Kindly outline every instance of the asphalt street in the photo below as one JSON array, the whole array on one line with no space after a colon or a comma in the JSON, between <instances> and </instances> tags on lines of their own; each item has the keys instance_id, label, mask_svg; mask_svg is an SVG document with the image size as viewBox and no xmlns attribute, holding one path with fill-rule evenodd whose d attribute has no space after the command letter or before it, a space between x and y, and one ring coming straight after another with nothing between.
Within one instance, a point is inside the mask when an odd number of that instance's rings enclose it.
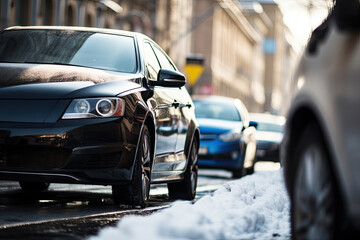
<instances>
[{"instance_id":1,"label":"asphalt street","mask_svg":"<svg viewBox=\"0 0 360 240\"><path fill-rule=\"evenodd\" d=\"M39 193L25 192L21 190L17 182L0 182L0 239L37 239L41 240L50 239L82 239L95 234L103 227L115 225L118 220L124 216L129 215L147 215L167 207L174 201L168 198L166 184L153 185L150 192L151 195L149 205L144 209L132 209L127 206L117 206L113 205L110 186L85 185L63 184L51 184L49 190ZM205 170L201 169L199 175L197 193L195 201L205 195L209 194L217 189L226 182L233 180L230 172L218 170ZM255 166L255 170L261 171L276 167L268 163Z\"/></svg>"}]
</instances>

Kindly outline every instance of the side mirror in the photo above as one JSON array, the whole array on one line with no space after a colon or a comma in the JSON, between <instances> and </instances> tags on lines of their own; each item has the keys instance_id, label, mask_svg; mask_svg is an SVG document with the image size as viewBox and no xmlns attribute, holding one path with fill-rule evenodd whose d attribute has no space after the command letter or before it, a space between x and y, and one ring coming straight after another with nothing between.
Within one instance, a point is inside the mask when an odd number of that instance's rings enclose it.
<instances>
[{"instance_id":1,"label":"side mirror","mask_svg":"<svg viewBox=\"0 0 360 240\"><path fill-rule=\"evenodd\" d=\"M257 128L258 124L258 123L254 121L250 121L249 124L250 128L251 127Z\"/></svg>"},{"instance_id":2,"label":"side mirror","mask_svg":"<svg viewBox=\"0 0 360 240\"><path fill-rule=\"evenodd\" d=\"M186 80L184 75L179 72L171 70L165 69L160 69L159 73L158 71L157 81L149 80L148 84L151 86L155 86L172 87L181 87L185 85L186 84Z\"/></svg>"}]
</instances>

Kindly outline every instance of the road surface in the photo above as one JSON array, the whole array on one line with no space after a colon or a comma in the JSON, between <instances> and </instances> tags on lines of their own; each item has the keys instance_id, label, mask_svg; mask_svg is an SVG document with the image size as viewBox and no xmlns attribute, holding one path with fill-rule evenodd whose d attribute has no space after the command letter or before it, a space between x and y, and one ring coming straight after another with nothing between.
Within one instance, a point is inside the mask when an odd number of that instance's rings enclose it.
<instances>
[{"instance_id":1,"label":"road surface","mask_svg":"<svg viewBox=\"0 0 360 240\"><path fill-rule=\"evenodd\" d=\"M102 228L106 226L113 226L121 217L132 214L143 215L147 215L164 208L168 207L173 201L168 198L166 184L153 185L150 192L150 201L148 207L144 209L131 209L126 206L117 206L113 205L110 186L62 184L51 184L49 190L41 193L34 193L21 191L17 182L0 182L0 207L1 211L0 220L0 239L36 239L40 240L51 239L83 239L89 236L94 235ZM206 170L200 169L199 174L197 193L195 201L205 195L209 194L217 189L226 182L233 180L230 172L218 170ZM278 167L278 165L273 166L267 162L265 165L256 165L255 170L260 171Z\"/></svg>"}]
</instances>

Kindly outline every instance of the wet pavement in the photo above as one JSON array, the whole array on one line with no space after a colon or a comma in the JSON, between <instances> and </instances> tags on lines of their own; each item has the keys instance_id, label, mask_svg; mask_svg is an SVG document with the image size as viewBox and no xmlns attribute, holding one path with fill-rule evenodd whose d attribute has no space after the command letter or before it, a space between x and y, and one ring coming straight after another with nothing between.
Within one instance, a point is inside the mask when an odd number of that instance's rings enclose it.
<instances>
[{"instance_id":1,"label":"wet pavement","mask_svg":"<svg viewBox=\"0 0 360 240\"><path fill-rule=\"evenodd\" d=\"M17 182L0 182L0 239L37 239L41 240L50 239L57 239L61 240L74 239L84 239L92 235L96 235L98 231L106 226L114 226L121 217L128 215L147 215L165 208L174 201L168 198L166 184L153 185L150 192L150 199L148 207L144 209L132 209L127 206L117 206L113 204L110 186L87 185L65 184L51 184L49 190L37 193L22 191ZM225 171L201 170L198 184L197 195L195 201L201 197L214 191L226 182L231 181L231 174Z\"/></svg>"},{"instance_id":2,"label":"wet pavement","mask_svg":"<svg viewBox=\"0 0 360 240\"><path fill-rule=\"evenodd\" d=\"M10 239L63 240L76 240L84 239L97 234L100 229L109 226L114 226L123 217L127 215L141 215L145 216L170 206L173 200L169 199L166 184L153 185L150 192L150 200L148 206L144 209L132 209L128 206L117 206L113 204L110 186L66 184L51 184L49 190L38 193L22 191L17 182L8 182L0 181L0 240ZM195 201L203 196L213 192L225 183L233 180L230 172L218 170L206 170L200 169L199 174L197 193ZM264 171L279 168L279 165L274 165L271 163L266 163L259 165L255 165L255 171Z\"/></svg>"},{"instance_id":3,"label":"wet pavement","mask_svg":"<svg viewBox=\"0 0 360 240\"><path fill-rule=\"evenodd\" d=\"M11 227L7 227L0 229L0 239L22 239L53 240L57 239L62 240L70 240L85 239L98 233L98 231L105 227L115 226L119 219L127 215L140 215L145 216L162 209L167 206L163 206L161 207L149 207L145 209L137 210L119 210L116 212L74 218L58 220L34 222L30 224L12 225Z\"/></svg>"}]
</instances>

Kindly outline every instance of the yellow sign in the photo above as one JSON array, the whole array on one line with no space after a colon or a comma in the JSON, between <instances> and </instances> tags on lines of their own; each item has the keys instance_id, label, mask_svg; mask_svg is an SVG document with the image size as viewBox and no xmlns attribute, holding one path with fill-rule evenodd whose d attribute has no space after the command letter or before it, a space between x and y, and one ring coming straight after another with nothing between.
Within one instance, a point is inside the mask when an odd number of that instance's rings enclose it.
<instances>
[{"instance_id":1,"label":"yellow sign","mask_svg":"<svg viewBox=\"0 0 360 240\"><path fill-rule=\"evenodd\" d=\"M201 65L197 64L188 64L185 66L185 70L187 77L188 82L190 86L193 86L196 82L202 73L204 69L205 68Z\"/></svg>"}]
</instances>

